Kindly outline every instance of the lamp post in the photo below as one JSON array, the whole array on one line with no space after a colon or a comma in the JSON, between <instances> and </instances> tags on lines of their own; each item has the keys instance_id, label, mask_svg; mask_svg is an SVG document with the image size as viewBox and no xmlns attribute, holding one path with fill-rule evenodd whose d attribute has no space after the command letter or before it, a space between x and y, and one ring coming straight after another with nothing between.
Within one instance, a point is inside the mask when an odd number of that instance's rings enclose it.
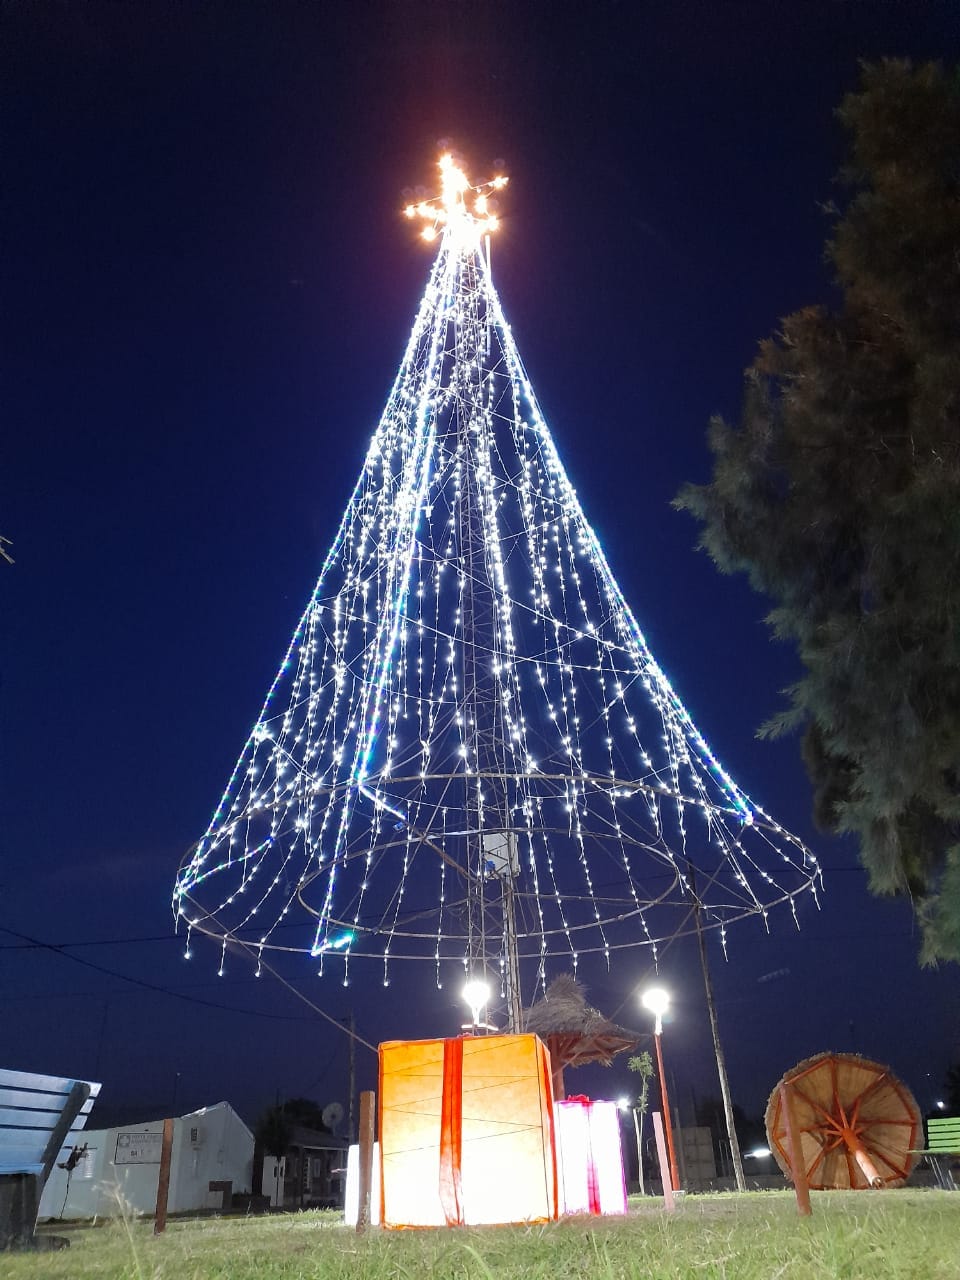
<instances>
[{"instance_id":1,"label":"lamp post","mask_svg":"<svg viewBox=\"0 0 960 1280\"><path fill-rule=\"evenodd\" d=\"M662 1051L662 1019L669 1006L669 994L661 988L651 988L644 992L641 998L642 1005L654 1014L655 1020L654 1034L662 1105L667 1143L672 1187L675 1192L680 1190L673 1136L666 1077L664 1069Z\"/></svg>"}]
</instances>

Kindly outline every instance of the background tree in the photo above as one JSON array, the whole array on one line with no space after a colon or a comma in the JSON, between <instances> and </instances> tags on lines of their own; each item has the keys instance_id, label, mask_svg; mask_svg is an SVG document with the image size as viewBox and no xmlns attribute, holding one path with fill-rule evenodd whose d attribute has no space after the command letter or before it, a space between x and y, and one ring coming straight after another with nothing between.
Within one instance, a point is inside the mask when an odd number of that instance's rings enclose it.
<instances>
[{"instance_id":1,"label":"background tree","mask_svg":"<svg viewBox=\"0 0 960 1280\"><path fill-rule=\"evenodd\" d=\"M952 1112L960 1113L960 1061L948 1067L944 1082L947 1108Z\"/></svg>"},{"instance_id":2,"label":"background tree","mask_svg":"<svg viewBox=\"0 0 960 1280\"><path fill-rule=\"evenodd\" d=\"M696 1124L710 1129L718 1171L722 1171L732 1157L727 1128L725 1104L723 1098L707 1095L697 1101L695 1109ZM738 1104L732 1103L732 1109L736 1131L743 1146L748 1149L767 1145L765 1122L762 1117L750 1116Z\"/></svg>"},{"instance_id":3,"label":"background tree","mask_svg":"<svg viewBox=\"0 0 960 1280\"><path fill-rule=\"evenodd\" d=\"M270 1106L262 1112L255 1123L254 1131L256 1147L262 1152L279 1160L287 1154L293 1140L295 1126L299 1126L323 1133L329 1132L322 1118L322 1108L312 1100L304 1098L294 1098Z\"/></svg>"},{"instance_id":4,"label":"background tree","mask_svg":"<svg viewBox=\"0 0 960 1280\"><path fill-rule=\"evenodd\" d=\"M293 1125L286 1115L281 1105L276 1105L268 1108L259 1116L255 1124L255 1143L262 1151L278 1160L283 1158L289 1149L293 1135Z\"/></svg>"},{"instance_id":5,"label":"background tree","mask_svg":"<svg viewBox=\"0 0 960 1280\"><path fill-rule=\"evenodd\" d=\"M802 727L804 760L815 792L815 817L824 830L855 834L873 893L910 895L922 927L922 961L960 960L960 182L960 81L938 66L886 61L863 67L860 90L846 98L837 113L850 138L844 207L831 206L832 234L826 249L841 294L837 307L814 306L788 316L748 369L741 419L734 427L716 418L710 426L713 478L704 486L685 486L676 503L702 521L701 544L724 572L741 572L775 604L767 619L777 637L795 644L804 674L787 692L790 706L761 729L767 736Z\"/></svg>"}]
</instances>

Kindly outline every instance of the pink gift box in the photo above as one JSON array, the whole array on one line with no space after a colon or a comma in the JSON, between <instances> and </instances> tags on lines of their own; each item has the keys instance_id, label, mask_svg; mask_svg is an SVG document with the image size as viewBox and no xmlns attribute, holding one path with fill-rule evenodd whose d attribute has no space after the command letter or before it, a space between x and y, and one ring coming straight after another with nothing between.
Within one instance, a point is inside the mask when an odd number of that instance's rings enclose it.
<instances>
[{"instance_id":1,"label":"pink gift box","mask_svg":"<svg viewBox=\"0 0 960 1280\"><path fill-rule=\"evenodd\" d=\"M560 1211L565 1214L626 1214L627 1208L622 1156L619 1112L616 1103L609 1101L591 1101L583 1096L575 1096L556 1103L554 1108L555 1130L558 1161Z\"/></svg>"}]
</instances>

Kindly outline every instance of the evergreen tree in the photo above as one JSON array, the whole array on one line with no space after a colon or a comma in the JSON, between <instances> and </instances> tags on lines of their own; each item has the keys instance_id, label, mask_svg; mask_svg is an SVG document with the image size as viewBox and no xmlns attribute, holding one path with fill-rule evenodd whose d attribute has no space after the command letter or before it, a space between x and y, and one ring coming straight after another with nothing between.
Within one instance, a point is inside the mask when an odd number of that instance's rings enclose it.
<instances>
[{"instance_id":1,"label":"evergreen tree","mask_svg":"<svg viewBox=\"0 0 960 1280\"><path fill-rule=\"evenodd\" d=\"M960 1061L948 1068L944 1081L945 1087L947 1107L954 1113L960 1113Z\"/></svg>"},{"instance_id":2,"label":"evergreen tree","mask_svg":"<svg viewBox=\"0 0 960 1280\"><path fill-rule=\"evenodd\" d=\"M701 543L724 572L745 572L754 588L774 601L768 620L776 636L795 645L804 670L784 711L761 729L762 735L804 729L803 755L815 792L815 817L824 829L855 834L873 893L910 895L923 930L922 961L960 960L960 79L937 66L890 60L863 67L859 91L846 97L838 112L850 142L843 207L831 207L832 235L826 250L840 291L836 307L812 306L787 317L748 369L740 423L713 420L709 436L714 468L710 484L684 487L676 503L702 521Z\"/></svg>"},{"instance_id":3,"label":"evergreen tree","mask_svg":"<svg viewBox=\"0 0 960 1280\"><path fill-rule=\"evenodd\" d=\"M322 1118L322 1108L312 1100L304 1098L293 1098L269 1107L260 1115L255 1125L255 1140L267 1154L279 1159L286 1154L293 1139L295 1127L300 1126L324 1133L329 1131Z\"/></svg>"}]
</instances>

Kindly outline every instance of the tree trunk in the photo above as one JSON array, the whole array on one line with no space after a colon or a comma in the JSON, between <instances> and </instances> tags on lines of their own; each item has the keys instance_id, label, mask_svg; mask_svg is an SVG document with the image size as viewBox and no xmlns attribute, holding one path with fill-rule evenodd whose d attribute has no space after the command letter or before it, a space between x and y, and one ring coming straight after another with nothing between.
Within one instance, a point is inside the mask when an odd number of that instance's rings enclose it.
<instances>
[{"instance_id":1,"label":"tree trunk","mask_svg":"<svg viewBox=\"0 0 960 1280\"><path fill-rule=\"evenodd\" d=\"M643 1162L642 1143L642 1133L643 1111L638 1112L638 1108L632 1108L636 1138L638 1158L638 1174L639 1194L645 1195Z\"/></svg>"}]
</instances>

